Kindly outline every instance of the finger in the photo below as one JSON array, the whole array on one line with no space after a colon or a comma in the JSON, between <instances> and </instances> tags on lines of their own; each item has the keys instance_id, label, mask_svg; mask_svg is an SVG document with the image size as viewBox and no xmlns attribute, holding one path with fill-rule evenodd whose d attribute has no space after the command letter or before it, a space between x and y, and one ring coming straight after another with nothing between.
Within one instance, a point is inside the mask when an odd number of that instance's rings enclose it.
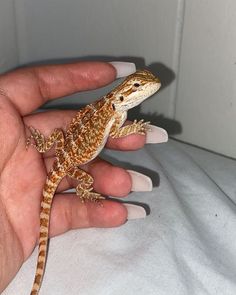
<instances>
[{"instance_id":1,"label":"finger","mask_svg":"<svg viewBox=\"0 0 236 295\"><path fill-rule=\"evenodd\" d=\"M89 90L101 87L113 81L116 76L116 70L111 64L103 62L78 62L76 63L57 65L52 65L33 67L22 68L0 76L0 89L1 95L4 95L10 99L20 112L23 115L31 112L49 100L74 93L80 91Z\"/></svg>"},{"instance_id":2,"label":"finger","mask_svg":"<svg viewBox=\"0 0 236 295\"><path fill-rule=\"evenodd\" d=\"M120 225L126 222L127 218L127 210L124 205L120 203L106 200L102 201L102 206L96 203L89 202L81 203L79 197L73 194L58 194L54 197L54 201L52 207L52 212L50 220L50 236L58 235L72 229L94 227L115 227Z\"/></svg>"},{"instance_id":3,"label":"finger","mask_svg":"<svg viewBox=\"0 0 236 295\"><path fill-rule=\"evenodd\" d=\"M114 166L110 163L98 158L97 159L82 167L82 168L92 176L94 180L93 187L95 191L103 195L107 195L117 197L122 197L126 196L130 193L132 186L132 180L130 175L125 169L118 167ZM65 177L61 182L58 188L57 192L61 192L71 188L75 188L79 182L77 180L73 180L69 177ZM51 169L54 159L52 158L45 159L45 163L47 171Z\"/></svg>"},{"instance_id":4,"label":"finger","mask_svg":"<svg viewBox=\"0 0 236 295\"><path fill-rule=\"evenodd\" d=\"M26 126L32 126L40 130L41 133L46 136L46 137L50 135L52 131L56 128L63 128L65 131L72 119L75 115L77 111L67 110L59 111L50 111L29 115L24 117L24 122ZM137 134L133 134L122 138L114 139L109 137L107 142L106 147L111 149L128 151L129 150L136 150L143 147L146 141L146 136ZM55 154L53 150L52 150L45 154L45 157L49 157ZM131 122L127 120L126 124L131 124Z\"/></svg>"},{"instance_id":5,"label":"finger","mask_svg":"<svg viewBox=\"0 0 236 295\"><path fill-rule=\"evenodd\" d=\"M24 124L29 127L31 126L37 129L46 137L50 136L50 135L55 128L60 128L66 131L73 117L75 117L77 110L48 110L50 111L45 111L29 115L23 117Z\"/></svg>"},{"instance_id":6,"label":"finger","mask_svg":"<svg viewBox=\"0 0 236 295\"><path fill-rule=\"evenodd\" d=\"M109 137L106 146L107 148L115 150L128 151L134 151L140 149L145 145L146 141L146 135L136 134L132 134L127 136L119 138L115 138ZM129 124L133 123L130 121L125 122L128 124Z\"/></svg>"}]
</instances>

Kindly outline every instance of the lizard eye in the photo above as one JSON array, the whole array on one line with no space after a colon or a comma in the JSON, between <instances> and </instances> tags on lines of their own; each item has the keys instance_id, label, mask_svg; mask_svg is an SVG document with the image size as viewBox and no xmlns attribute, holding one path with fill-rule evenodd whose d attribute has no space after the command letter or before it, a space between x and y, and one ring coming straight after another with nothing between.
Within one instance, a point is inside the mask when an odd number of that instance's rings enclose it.
<instances>
[{"instance_id":1,"label":"lizard eye","mask_svg":"<svg viewBox=\"0 0 236 295\"><path fill-rule=\"evenodd\" d=\"M140 85L139 83L134 83L134 85L137 89Z\"/></svg>"},{"instance_id":2,"label":"lizard eye","mask_svg":"<svg viewBox=\"0 0 236 295\"><path fill-rule=\"evenodd\" d=\"M125 97L121 96L119 97L121 102L125 99L123 98Z\"/></svg>"}]
</instances>

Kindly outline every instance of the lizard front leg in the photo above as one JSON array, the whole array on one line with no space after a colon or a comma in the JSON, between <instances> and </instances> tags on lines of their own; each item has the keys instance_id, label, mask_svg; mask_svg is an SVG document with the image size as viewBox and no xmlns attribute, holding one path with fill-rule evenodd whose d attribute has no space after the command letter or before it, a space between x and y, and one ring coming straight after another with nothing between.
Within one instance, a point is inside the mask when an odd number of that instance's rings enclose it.
<instances>
[{"instance_id":1,"label":"lizard front leg","mask_svg":"<svg viewBox=\"0 0 236 295\"><path fill-rule=\"evenodd\" d=\"M67 175L72 178L77 180L80 182L76 188L76 193L80 198L82 202L87 201L85 200L95 201L95 202L105 198L98 193L92 192L93 188L92 184L93 184L94 181L92 176L83 170L78 168L79 167L72 167L67 171Z\"/></svg>"},{"instance_id":2,"label":"lizard front leg","mask_svg":"<svg viewBox=\"0 0 236 295\"><path fill-rule=\"evenodd\" d=\"M112 127L110 134L111 137L114 138L118 138L126 136L132 134L138 134L145 135L148 130L149 130L149 126L150 122L144 122L144 120L139 120L141 121L134 120L134 121L132 124L121 127L120 126L119 122L115 122Z\"/></svg>"},{"instance_id":3,"label":"lizard front leg","mask_svg":"<svg viewBox=\"0 0 236 295\"><path fill-rule=\"evenodd\" d=\"M62 150L64 147L64 134L62 130L60 129L55 129L49 137L47 138L42 134L41 134L39 130L32 128L34 127L29 127L31 134L31 135L27 140L26 144L26 148L28 148L29 145L33 145L37 150L38 152L43 153L44 153L51 149L54 144L56 144L56 151ZM34 142L33 144L31 141L32 139Z\"/></svg>"}]
</instances>

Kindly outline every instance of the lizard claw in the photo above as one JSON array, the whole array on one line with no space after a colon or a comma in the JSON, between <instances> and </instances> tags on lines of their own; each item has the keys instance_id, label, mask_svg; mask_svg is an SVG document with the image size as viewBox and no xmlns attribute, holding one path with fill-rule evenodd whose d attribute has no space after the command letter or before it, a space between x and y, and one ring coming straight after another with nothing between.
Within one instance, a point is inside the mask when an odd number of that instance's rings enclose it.
<instances>
[{"instance_id":1,"label":"lizard claw","mask_svg":"<svg viewBox=\"0 0 236 295\"><path fill-rule=\"evenodd\" d=\"M27 151L30 145L31 145L39 151L37 152L44 152L45 139L44 135L41 134L39 130L34 128L35 127L30 126L28 127L29 129L31 134L28 138L26 142L26 147Z\"/></svg>"},{"instance_id":2,"label":"lizard claw","mask_svg":"<svg viewBox=\"0 0 236 295\"><path fill-rule=\"evenodd\" d=\"M92 186L91 188L87 189L76 188L76 193L80 198L83 204L86 201L98 202L103 199L105 199L106 198L101 195L101 194L91 191L93 190Z\"/></svg>"},{"instance_id":3,"label":"lizard claw","mask_svg":"<svg viewBox=\"0 0 236 295\"><path fill-rule=\"evenodd\" d=\"M143 135L145 135L148 130L150 130L150 122L148 121L149 122L144 122L144 120L142 119L138 121L136 120L135 119L133 123L137 129L137 133Z\"/></svg>"},{"instance_id":4,"label":"lizard claw","mask_svg":"<svg viewBox=\"0 0 236 295\"><path fill-rule=\"evenodd\" d=\"M28 127L31 133L31 135L27 138L26 143L26 150L28 150L30 145L34 146L36 144L32 143L32 140L34 140L33 131L34 133L34 128L30 126L31 127Z\"/></svg>"}]
</instances>

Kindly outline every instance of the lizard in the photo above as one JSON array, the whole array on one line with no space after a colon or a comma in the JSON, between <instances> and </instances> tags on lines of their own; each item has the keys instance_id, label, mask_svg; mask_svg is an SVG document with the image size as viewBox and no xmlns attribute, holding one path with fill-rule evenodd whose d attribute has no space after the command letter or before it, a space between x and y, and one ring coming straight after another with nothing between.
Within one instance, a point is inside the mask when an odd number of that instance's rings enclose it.
<instances>
[{"instance_id":1,"label":"lizard","mask_svg":"<svg viewBox=\"0 0 236 295\"><path fill-rule=\"evenodd\" d=\"M139 70L128 76L125 80L106 95L94 102L86 106L77 112L65 131L59 128L54 129L50 136L46 138L39 130L31 126L29 127L30 133L26 143L26 149L30 145L34 146L39 153L45 153L55 146L55 159L51 169L48 173L43 189L40 213L40 224L38 254L36 272L32 289L30 295L37 295L41 286L45 269L49 236L50 213L54 194L61 180L66 176L78 180L79 182L76 188L76 193L80 198L83 203L88 200L93 201L100 202L104 197L93 190L93 177L79 167L93 160L101 151L104 147L109 136L113 138L118 138L133 134L145 134L149 127L149 122L140 121L134 120L133 124L122 126L126 120L128 110L138 105L159 90L161 85L160 80L149 71L145 70Z\"/></svg>"}]
</instances>

